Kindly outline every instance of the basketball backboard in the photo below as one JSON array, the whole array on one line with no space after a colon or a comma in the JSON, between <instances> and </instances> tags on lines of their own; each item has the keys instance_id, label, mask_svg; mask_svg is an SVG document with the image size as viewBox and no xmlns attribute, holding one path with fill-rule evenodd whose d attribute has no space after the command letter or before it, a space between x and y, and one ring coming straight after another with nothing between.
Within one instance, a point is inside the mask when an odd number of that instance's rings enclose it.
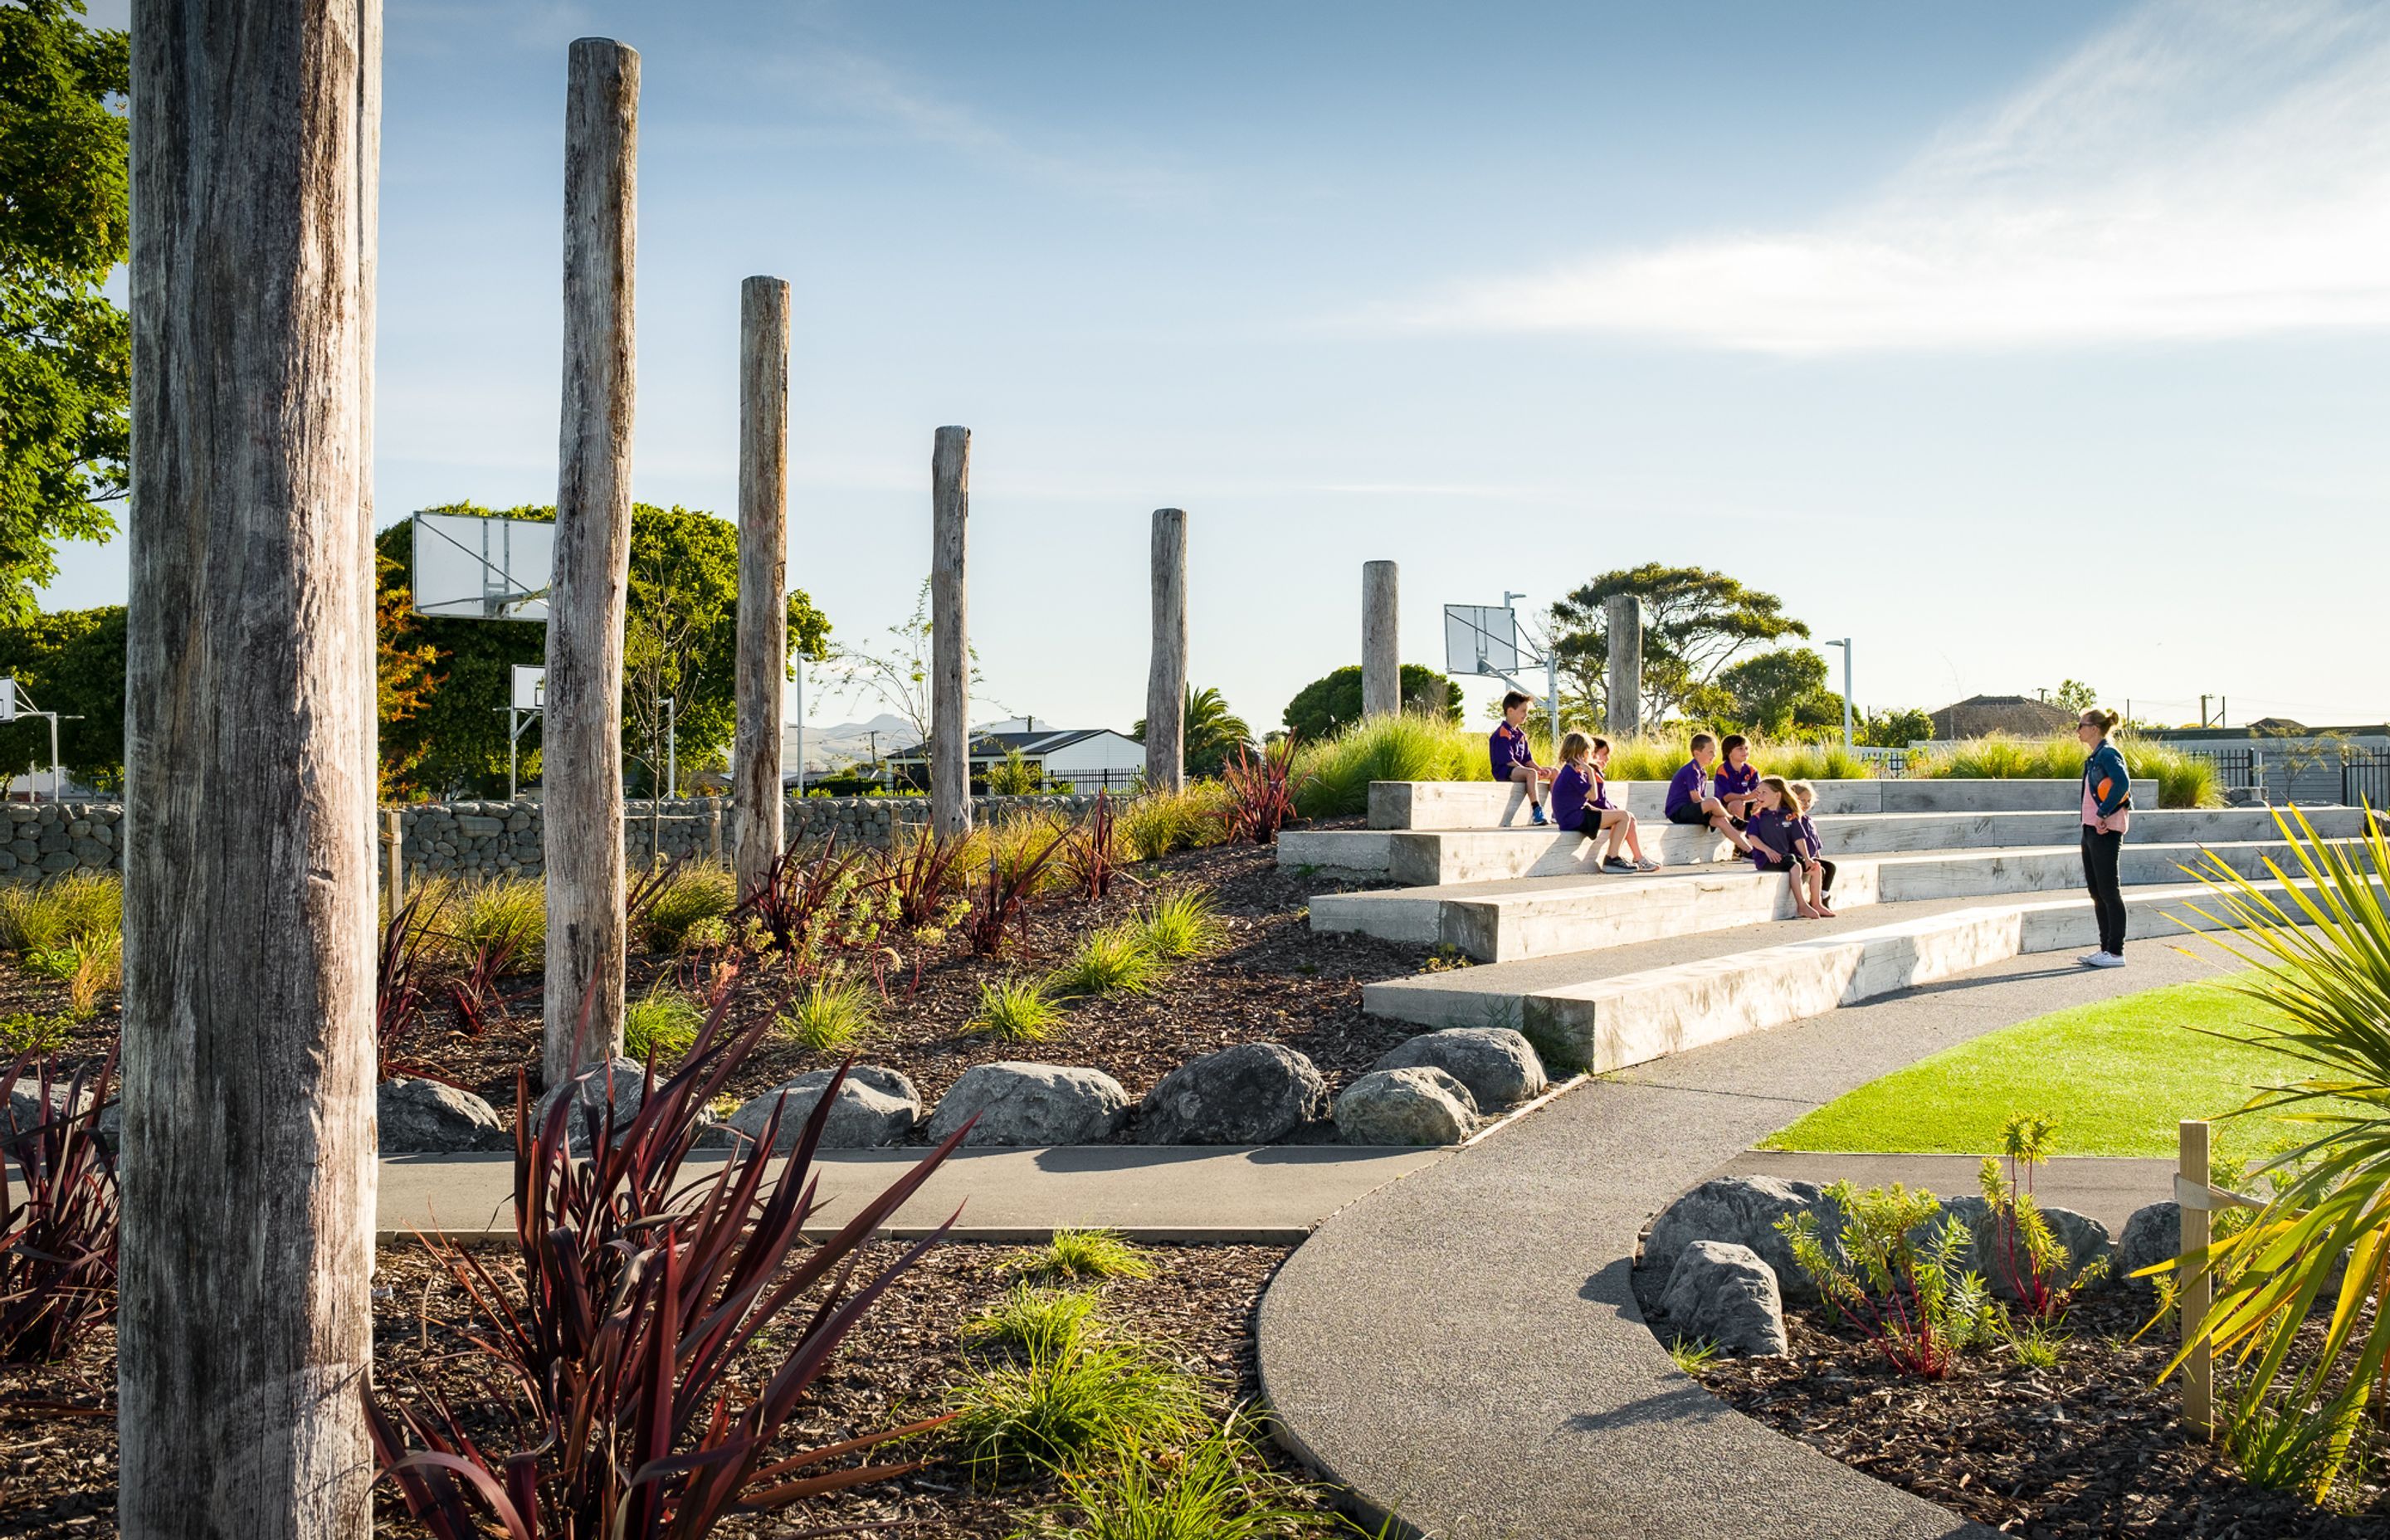
<instances>
[{"instance_id":1,"label":"basketball backboard","mask_svg":"<svg viewBox=\"0 0 2390 1540\"><path fill-rule=\"evenodd\" d=\"M544 711L545 668L514 664L511 673L511 704L517 711L534 712Z\"/></svg>"},{"instance_id":2,"label":"basketball backboard","mask_svg":"<svg viewBox=\"0 0 2390 1540\"><path fill-rule=\"evenodd\" d=\"M17 682L14 677L0 678L0 723L13 723L18 716Z\"/></svg>"},{"instance_id":3,"label":"basketball backboard","mask_svg":"<svg viewBox=\"0 0 2390 1540\"><path fill-rule=\"evenodd\" d=\"M1460 605L1444 606L1447 674L1510 677L1521 672L1522 662L1515 611L1508 607Z\"/></svg>"},{"instance_id":4,"label":"basketball backboard","mask_svg":"<svg viewBox=\"0 0 2390 1540\"><path fill-rule=\"evenodd\" d=\"M546 618L555 526L546 521L464 515L420 513L415 516L413 594L417 612L430 617L545 622Z\"/></svg>"}]
</instances>

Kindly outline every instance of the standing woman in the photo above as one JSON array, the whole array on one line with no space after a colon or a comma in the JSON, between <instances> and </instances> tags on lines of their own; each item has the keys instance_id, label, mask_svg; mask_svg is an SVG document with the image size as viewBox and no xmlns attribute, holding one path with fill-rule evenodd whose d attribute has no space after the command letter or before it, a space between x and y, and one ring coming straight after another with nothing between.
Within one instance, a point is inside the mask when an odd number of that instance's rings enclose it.
<instances>
[{"instance_id":1,"label":"standing woman","mask_svg":"<svg viewBox=\"0 0 2390 1540\"><path fill-rule=\"evenodd\" d=\"M2094 708L2080 713L2077 737L2089 751L2084 769L2081 807L2083 866L2098 920L2099 950L2079 959L2086 966L2104 968L2124 967L2127 917L2119 879L2120 847L2130 823L2130 776L2124 758L2108 735L2119 720L2116 712Z\"/></svg>"}]
</instances>

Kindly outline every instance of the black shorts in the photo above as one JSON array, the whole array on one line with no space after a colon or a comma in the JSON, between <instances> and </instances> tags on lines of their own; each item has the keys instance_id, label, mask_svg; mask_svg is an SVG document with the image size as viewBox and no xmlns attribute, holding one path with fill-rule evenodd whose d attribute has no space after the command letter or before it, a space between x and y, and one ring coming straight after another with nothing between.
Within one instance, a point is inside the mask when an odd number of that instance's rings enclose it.
<instances>
[{"instance_id":1,"label":"black shorts","mask_svg":"<svg viewBox=\"0 0 2390 1540\"><path fill-rule=\"evenodd\" d=\"M1673 824L1695 827L1708 827L1712 815L1696 804L1673 809L1668 812L1668 821Z\"/></svg>"}]
</instances>

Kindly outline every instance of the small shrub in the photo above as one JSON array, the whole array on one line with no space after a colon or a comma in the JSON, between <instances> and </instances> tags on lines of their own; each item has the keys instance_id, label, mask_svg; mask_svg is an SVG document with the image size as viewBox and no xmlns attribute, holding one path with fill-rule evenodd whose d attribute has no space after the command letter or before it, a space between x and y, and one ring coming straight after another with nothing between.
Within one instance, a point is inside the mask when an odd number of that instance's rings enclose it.
<instances>
[{"instance_id":1,"label":"small shrub","mask_svg":"<svg viewBox=\"0 0 2390 1540\"><path fill-rule=\"evenodd\" d=\"M1261 1467L1251 1419L1240 1414L1184 1449L1155 1448L1135 1434L1124 1439L1109 1459L1063 1475L1064 1496L1011 1540L1249 1540L1321 1533L1360 1535L1366 1533L1341 1523L1331 1532L1322 1531L1320 1513L1304 1501L1301 1485Z\"/></svg>"},{"instance_id":2,"label":"small shrub","mask_svg":"<svg viewBox=\"0 0 2390 1540\"><path fill-rule=\"evenodd\" d=\"M659 1066L677 1062L690 1050L705 1015L697 1004L682 995L660 986L644 997L626 1006L623 1021L624 1053L632 1059L645 1063L651 1057Z\"/></svg>"},{"instance_id":3,"label":"small shrub","mask_svg":"<svg viewBox=\"0 0 2390 1540\"><path fill-rule=\"evenodd\" d=\"M1030 1276L1049 1280L1124 1277L1140 1280L1153 1277L1156 1268L1151 1257L1112 1229L1057 1229L1047 1245L1018 1252L1007 1265Z\"/></svg>"},{"instance_id":4,"label":"small shrub","mask_svg":"<svg viewBox=\"0 0 2390 1540\"><path fill-rule=\"evenodd\" d=\"M742 895L735 914L757 924L785 965L801 972L816 968L829 951L865 947L875 942L887 914L879 894L884 879L879 872L866 870L864 851L839 854L834 838L813 849L793 845L774 858L753 890Z\"/></svg>"},{"instance_id":5,"label":"small shrub","mask_svg":"<svg viewBox=\"0 0 2390 1540\"><path fill-rule=\"evenodd\" d=\"M988 1485L1045 1470L1073 1469L1086 1459L1145 1439L1173 1444L1196 1433L1203 1425L1201 1387L1194 1378L1136 1344L1084 1337L1059 1350L1029 1355L1022 1361L981 1366L949 1392L950 1428L974 1482Z\"/></svg>"},{"instance_id":6,"label":"small shrub","mask_svg":"<svg viewBox=\"0 0 2390 1540\"><path fill-rule=\"evenodd\" d=\"M1137 921L1137 934L1146 946L1158 957L1173 961L1189 960L1213 954L1226 944L1229 934L1227 921L1217 912L1207 892L1184 888L1159 898Z\"/></svg>"},{"instance_id":7,"label":"small shrub","mask_svg":"<svg viewBox=\"0 0 2390 1540\"><path fill-rule=\"evenodd\" d=\"M1825 1189L1843 1215L1840 1236L1831 1251L1820 1236L1817 1214L1806 1211L1780 1219L1775 1226L1789 1241L1795 1262L1834 1309L1858 1325L1897 1371L1933 1380L1946 1377L1960 1354L1990 1340L2000 1328L1999 1312L1979 1274L1960 1267L1973 1242L1966 1224L1954 1214L1935 1226L1940 1208L1932 1192L1900 1186L1859 1192L1846 1180ZM1930 1226L1929 1238L1921 1247L1911 1237Z\"/></svg>"},{"instance_id":8,"label":"small shrub","mask_svg":"<svg viewBox=\"0 0 2390 1540\"><path fill-rule=\"evenodd\" d=\"M79 1018L71 1014L25 1011L0 1017L0 1058L11 1059L37 1057L61 1051L68 1044Z\"/></svg>"},{"instance_id":9,"label":"small shrub","mask_svg":"<svg viewBox=\"0 0 2390 1540\"><path fill-rule=\"evenodd\" d=\"M80 869L33 883L0 882L0 949L19 956L64 950L77 938L122 934L122 884L117 874Z\"/></svg>"},{"instance_id":10,"label":"small shrub","mask_svg":"<svg viewBox=\"0 0 2390 1540\"><path fill-rule=\"evenodd\" d=\"M1018 796L1034 795L1040 791L1043 777L1038 767L1031 764L1017 748L1008 749L1003 760L990 765L985 776L986 792L992 796Z\"/></svg>"},{"instance_id":11,"label":"small shrub","mask_svg":"<svg viewBox=\"0 0 2390 1540\"><path fill-rule=\"evenodd\" d=\"M981 983L979 1007L968 1023L968 1030L1009 1042L1034 1042L1043 1040L1061 1023L1064 1014L1049 995L1043 980L1009 980Z\"/></svg>"},{"instance_id":12,"label":"small shrub","mask_svg":"<svg viewBox=\"0 0 2390 1540\"><path fill-rule=\"evenodd\" d=\"M791 1002L790 1009L779 1017L779 1024L790 1039L817 1053L842 1054L862 1046L871 1036L877 1025L872 989L865 982L835 974L810 980Z\"/></svg>"},{"instance_id":13,"label":"small shrub","mask_svg":"<svg viewBox=\"0 0 2390 1540\"><path fill-rule=\"evenodd\" d=\"M709 943L727 931L723 922L738 903L735 878L726 866L713 862L694 862L673 867L647 906L641 927L642 941L650 952L675 953Z\"/></svg>"},{"instance_id":14,"label":"small shrub","mask_svg":"<svg viewBox=\"0 0 2390 1540\"><path fill-rule=\"evenodd\" d=\"M1112 925L1088 934L1074 952L1047 976L1050 989L1064 995L1089 995L1111 992L1146 993L1163 971L1162 961L1137 929Z\"/></svg>"},{"instance_id":15,"label":"small shrub","mask_svg":"<svg viewBox=\"0 0 2390 1540\"><path fill-rule=\"evenodd\" d=\"M984 1309L964 1324L963 1336L965 1342L1007 1347L1033 1356L1056 1354L1076 1344L1098 1330L1096 1296L1090 1291L1039 1289L1019 1280L1001 1303Z\"/></svg>"},{"instance_id":16,"label":"small shrub","mask_svg":"<svg viewBox=\"0 0 2390 1540\"><path fill-rule=\"evenodd\" d=\"M2002 1134L2005 1180L1999 1160L1986 1158L1980 1172L1980 1186L1996 1227L1994 1263L2028 1315L2040 1322L2062 1317L2078 1284L2104 1275L2105 1259L2097 1259L2075 1279L2069 1253L2039 1212L2032 1188L2033 1173L2055 1149L2057 1124L2047 1115L2022 1115L2007 1119Z\"/></svg>"}]
</instances>

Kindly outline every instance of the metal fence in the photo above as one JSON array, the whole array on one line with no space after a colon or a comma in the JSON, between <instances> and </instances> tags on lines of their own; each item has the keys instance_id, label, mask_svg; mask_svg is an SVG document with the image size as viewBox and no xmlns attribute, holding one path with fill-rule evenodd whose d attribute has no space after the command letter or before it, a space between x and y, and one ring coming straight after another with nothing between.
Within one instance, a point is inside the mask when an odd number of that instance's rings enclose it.
<instances>
[{"instance_id":1,"label":"metal fence","mask_svg":"<svg viewBox=\"0 0 2390 1540\"><path fill-rule=\"evenodd\" d=\"M2214 767L2219 786L2226 790L2262 790L2266 786L2266 763L2263 751L2255 747L2236 748L2214 748L2178 744L2177 749L2187 758L2205 762Z\"/></svg>"},{"instance_id":2,"label":"metal fence","mask_svg":"<svg viewBox=\"0 0 2390 1540\"><path fill-rule=\"evenodd\" d=\"M2362 805L2377 809L2390 808L2390 750L2356 749L2344 751L2341 770L2342 790L2341 801L2345 805Z\"/></svg>"}]
</instances>

